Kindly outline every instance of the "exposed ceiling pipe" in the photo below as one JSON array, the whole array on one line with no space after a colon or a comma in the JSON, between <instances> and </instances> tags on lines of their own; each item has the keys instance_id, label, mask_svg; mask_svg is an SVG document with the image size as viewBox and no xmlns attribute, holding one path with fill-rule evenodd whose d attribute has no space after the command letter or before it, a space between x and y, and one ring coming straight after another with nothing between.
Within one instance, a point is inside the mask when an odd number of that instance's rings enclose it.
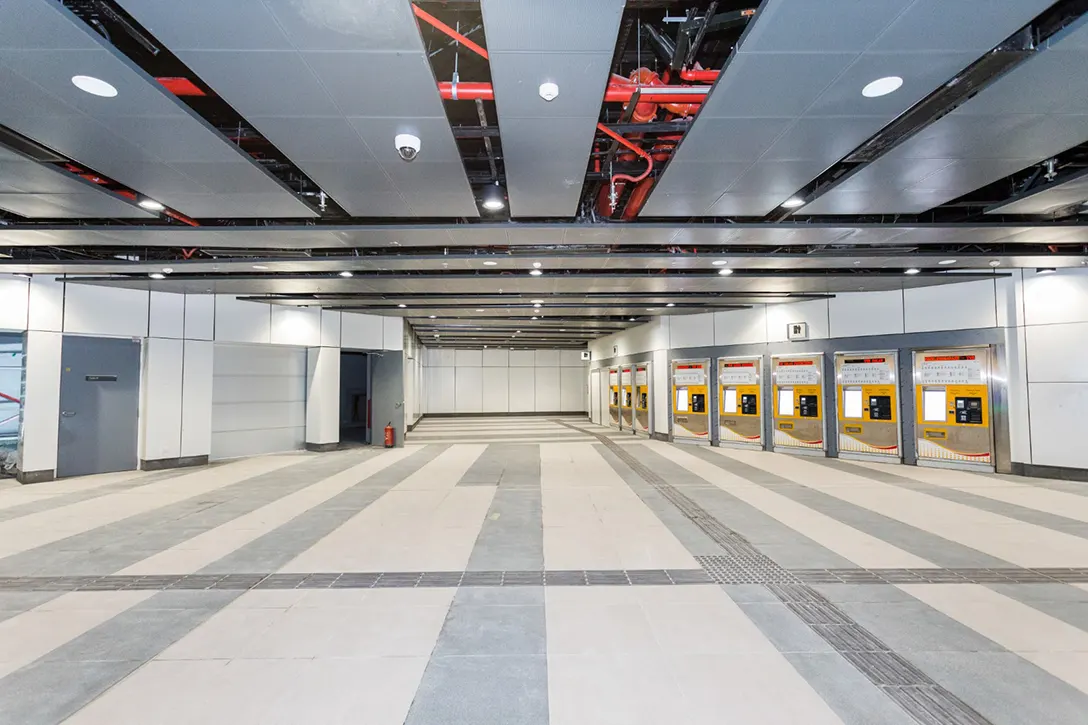
<instances>
[{"instance_id":1,"label":"exposed ceiling pipe","mask_svg":"<svg viewBox=\"0 0 1088 725\"><path fill-rule=\"evenodd\" d=\"M681 79L691 82L703 82L712 83L716 81L721 71L713 70L694 69L692 70L681 70L679 73Z\"/></svg>"},{"instance_id":2,"label":"exposed ceiling pipe","mask_svg":"<svg viewBox=\"0 0 1088 725\"><path fill-rule=\"evenodd\" d=\"M436 29L452 38L485 59L489 58L487 51L484 48L449 26L437 18L423 10L417 5L413 3L412 6L414 14L420 19L426 22Z\"/></svg>"},{"instance_id":3,"label":"exposed ceiling pipe","mask_svg":"<svg viewBox=\"0 0 1088 725\"><path fill-rule=\"evenodd\" d=\"M604 101L609 102L627 103L636 91L641 90L640 102L650 102L660 104L674 104L681 107L685 105L699 105L705 100L711 88L703 86L664 86L640 87L624 78L622 84L616 82L610 83L606 91ZM484 82L454 82L445 81L437 83L441 98L448 100L494 100L494 92L492 84Z\"/></svg>"},{"instance_id":4,"label":"exposed ceiling pipe","mask_svg":"<svg viewBox=\"0 0 1088 725\"><path fill-rule=\"evenodd\" d=\"M624 174L614 174L611 179L611 183L614 189L616 181L628 181L636 184L648 178L654 166L652 157L644 150L613 131L603 124L599 123L597 125L598 130L629 149L642 158L647 162L647 167L643 173L637 177ZM611 204L614 212L618 200L615 193L612 194Z\"/></svg>"}]
</instances>

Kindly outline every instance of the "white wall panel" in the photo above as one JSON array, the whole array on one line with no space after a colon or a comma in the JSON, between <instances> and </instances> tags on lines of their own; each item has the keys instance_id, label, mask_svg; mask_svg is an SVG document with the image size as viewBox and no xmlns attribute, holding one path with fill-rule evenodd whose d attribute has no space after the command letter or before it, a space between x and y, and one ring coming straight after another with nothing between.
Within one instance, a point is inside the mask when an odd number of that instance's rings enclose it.
<instances>
[{"instance_id":1,"label":"white wall panel","mask_svg":"<svg viewBox=\"0 0 1088 725\"><path fill-rule=\"evenodd\" d=\"M458 349L454 351L455 355L455 365L458 367L480 367L482 364L482 350L464 349Z\"/></svg>"},{"instance_id":2,"label":"white wall panel","mask_svg":"<svg viewBox=\"0 0 1088 725\"><path fill-rule=\"evenodd\" d=\"M242 301L234 297L224 296L217 298L215 304L215 341L227 343L242 343L269 344L271 337L271 305Z\"/></svg>"},{"instance_id":3,"label":"white wall panel","mask_svg":"<svg viewBox=\"0 0 1088 725\"><path fill-rule=\"evenodd\" d=\"M560 350L536 350L535 364L539 367L542 366L559 366L560 362Z\"/></svg>"},{"instance_id":4,"label":"white wall panel","mask_svg":"<svg viewBox=\"0 0 1088 725\"><path fill-rule=\"evenodd\" d=\"M581 358L582 350L560 350L560 365L564 367L586 367L585 362Z\"/></svg>"},{"instance_id":5,"label":"white wall panel","mask_svg":"<svg viewBox=\"0 0 1088 725\"><path fill-rule=\"evenodd\" d=\"M404 322L403 318L397 317L386 316L382 317L383 331L383 341L381 349L388 350L402 350L404 345Z\"/></svg>"},{"instance_id":6,"label":"white wall panel","mask_svg":"<svg viewBox=\"0 0 1088 725\"><path fill-rule=\"evenodd\" d=\"M455 411L459 413L474 413L483 411L483 371L481 367L464 366L455 368Z\"/></svg>"},{"instance_id":7,"label":"white wall panel","mask_svg":"<svg viewBox=\"0 0 1088 725\"><path fill-rule=\"evenodd\" d=\"M561 367L560 372L560 406L556 409L563 412L574 412L587 411L587 370L583 367Z\"/></svg>"},{"instance_id":8,"label":"white wall panel","mask_svg":"<svg viewBox=\"0 0 1088 725\"><path fill-rule=\"evenodd\" d=\"M668 350L654 351L653 358L653 370L652 391L654 412L653 423L654 431L660 433L668 433L669 429L671 390L669 377L670 373L668 358Z\"/></svg>"},{"instance_id":9,"label":"white wall panel","mask_svg":"<svg viewBox=\"0 0 1088 725\"><path fill-rule=\"evenodd\" d=\"M1027 362L1026 343L1022 328L1005 328L1005 336L1007 363L1008 397L1008 413L1011 457L1013 461L1031 463L1030 426L1027 372Z\"/></svg>"},{"instance_id":10,"label":"white wall panel","mask_svg":"<svg viewBox=\"0 0 1088 725\"><path fill-rule=\"evenodd\" d=\"M103 336L130 337L147 337L149 318L149 291L70 284L66 285L64 305L64 332L69 333Z\"/></svg>"},{"instance_id":11,"label":"white wall panel","mask_svg":"<svg viewBox=\"0 0 1088 725\"><path fill-rule=\"evenodd\" d=\"M536 363L536 351L532 350L509 350L509 367L535 367Z\"/></svg>"},{"instance_id":12,"label":"white wall panel","mask_svg":"<svg viewBox=\"0 0 1088 725\"><path fill-rule=\"evenodd\" d=\"M997 326L995 283L991 280L977 281L904 290L905 333L944 330L989 328Z\"/></svg>"},{"instance_id":13,"label":"white wall panel","mask_svg":"<svg viewBox=\"0 0 1088 725\"><path fill-rule=\"evenodd\" d=\"M341 313L337 311L327 310L321 310L321 338L320 345L328 347L339 347L341 343Z\"/></svg>"},{"instance_id":14,"label":"white wall panel","mask_svg":"<svg viewBox=\"0 0 1088 725\"><path fill-rule=\"evenodd\" d=\"M534 410L540 412L557 412L561 410L561 380L559 367L537 367L535 374L535 393Z\"/></svg>"},{"instance_id":15,"label":"white wall panel","mask_svg":"<svg viewBox=\"0 0 1088 725\"><path fill-rule=\"evenodd\" d=\"M730 311L724 311L713 313L714 326L714 340L716 345L750 344L766 342L767 328L766 309L764 305L759 305L750 309Z\"/></svg>"},{"instance_id":16,"label":"white wall panel","mask_svg":"<svg viewBox=\"0 0 1088 725\"><path fill-rule=\"evenodd\" d=\"M295 308L283 306L271 305L271 329L270 340L272 344L300 346L319 346L321 335L321 322L320 309L314 308Z\"/></svg>"},{"instance_id":17,"label":"white wall panel","mask_svg":"<svg viewBox=\"0 0 1088 725\"><path fill-rule=\"evenodd\" d=\"M180 455L185 457L210 455L211 449L212 395L214 371L214 355L215 345L212 341L186 340L184 345L182 432Z\"/></svg>"},{"instance_id":18,"label":"white wall panel","mask_svg":"<svg viewBox=\"0 0 1088 725\"><path fill-rule=\"evenodd\" d=\"M829 337L828 299L781 304L766 305L767 342L779 342L788 340L788 325L792 323L808 323L809 339L825 339Z\"/></svg>"},{"instance_id":19,"label":"white wall panel","mask_svg":"<svg viewBox=\"0 0 1088 725\"><path fill-rule=\"evenodd\" d=\"M212 422L211 458L222 459L304 448L306 434L306 417L307 353L305 349L253 346L226 345L217 343L213 363Z\"/></svg>"},{"instance_id":20,"label":"white wall panel","mask_svg":"<svg viewBox=\"0 0 1088 725\"><path fill-rule=\"evenodd\" d=\"M900 334L904 333L903 300L902 289L876 292L860 292L839 294L829 300L830 322L830 337L841 338L881 335Z\"/></svg>"},{"instance_id":21,"label":"white wall panel","mask_svg":"<svg viewBox=\"0 0 1088 725\"><path fill-rule=\"evenodd\" d=\"M670 346L674 349L693 347L710 346L714 345L714 313L675 316L670 318ZM632 349L631 353L637 352Z\"/></svg>"},{"instance_id":22,"label":"white wall panel","mask_svg":"<svg viewBox=\"0 0 1088 725\"><path fill-rule=\"evenodd\" d=\"M456 350L452 349L428 349L427 364L433 367L454 367L456 364Z\"/></svg>"},{"instance_id":23,"label":"white wall panel","mask_svg":"<svg viewBox=\"0 0 1088 725\"><path fill-rule=\"evenodd\" d=\"M60 391L62 333L30 330L26 338L26 370L20 469L24 471L40 471L55 470L57 463Z\"/></svg>"},{"instance_id":24,"label":"white wall panel","mask_svg":"<svg viewBox=\"0 0 1088 725\"><path fill-rule=\"evenodd\" d=\"M452 413L456 411L455 385L456 387L455 368L451 367L433 367L428 369L428 413Z\"/></svg>"},{"instance_id":25,"label":"white wall panel","mask_svg":"<svg viewBox=\"0 0 1088 725\"><path fill-rule=\"evenodd\" d=\"M382 318L379 316L344 312L341 316L341 346L346 349L363 350L383 350L384 336Z\"/></svg>"},{"instance_id":26,"label":"white wall panel","mask_svg":"<svg viewBox=\"0 0 1088 725\"><path fill-rule=\"evenodd\" d=\"M509 367L497 367L483 370L486 374L482 383L482 411L491 413L495 412L504 413L509 412Z\"/></svg>"},{"instance_id":27,"label":"white wall panel","mask_svg":"<svg viewBox=\"0 0 1088 725\"><path fill-rule=\"evenodd\" d=\"M49 277L35 276L30 283L28 319L28 329L59 332L63 330L63 320L65 300L65 283L56 281Z\"/></svg>"},{"instance_id":28,"label":"white wall panel","mask_svg":"<svg viewBox=\"0 0 1088 725\"><path fill-rule=\"evenodd\" d=\"M1088 382L1088 365L1084 361L1088 360L1088 322L1082 323L1038 325L1025 328L1029 382Z\"/></svg>"},{"instance_id":29,"label":"white wall panel","mask_svg":"<svg viewBox=\"0 0 1088 725\"><path fill-rule=\"evenodd\" d=\"M505 349L486 349L482 351L482 365L486 367L502 367L504 368L509 366L509 350Z\"/></svg>"},{"instance_id":30,"label":"white wall panel","mask_svg":"<svg viewBox=\"0 0 1088 725\"><path fill-rule=\"evenodd\" d=\"M1024 298L1023 269L1010 270L1010 276L995 279L997 310L997 321L999 327L1022 326L1026 324L1026 319L1024 315Z\"/></svg>"},{"instance_id":31,"label":"white wall panel","mask_svg":"<svg viewBox=\"0 0 1088 725\"><path fill-rule=\"evenodd\" d=\"M180 339L184 337L185 303L185 295L152 291L150 295L150 306L149 337Z\"/></svg>"},{"instance_id":32,"label":"white wall panel","mask_svg":"<svg viewBox=\"0 0 1088 725\"><path fill-rule=\"evenodd\" d=\"M535 400L536 392L535 374L537 370L533 367L511 367L509 369L509 412L532 412L536 410L536 404ZM513 353L526 351L510 351ZM533 351L528 351L531 355Z\"/></svg>"},{"instance_id":33,"label":"white wall panel","mask_svg":"<svg viewBox=\"0 0 1088 725\"><path fill-rule=\"evenodd\" d=\"M155 460L181 456L183 384L184 341L176 339L148 338L143 344L143 361L141 373L141 395L139 456L141 460Z\"/></svg>"},{"instance_id":34,"label":"white wall panel","mask_svg":"<svg viewBox=\"0 0 1088 725\"><path fill-rule=\"evenodd\" d=\"M1030 400L1032 463L1038 465L1063 466L1083 469L1088 468L1088 447L1084 443L1083 411L1088 409L1088 383L1031 383L1029 388Z\"/></svg>"},{"instance_id":35,"label":"white wall panel","mask_svg":"<svg viewBox=\"0 0 1088 725\"><path fill-rule=\"evenodd\" d=\"M325 445L339 442L340 411L341 401L340 371L341 353L338 348L324 347L311 347L307 351L306 426L305 441L309 444Z\"/></svg>"},{"instance_id":36,"label":"white wall panel","mask_svg":"<svg viewBox=\"0 0 1088 725\"><path fill-rule=\"evenodd\" d=\"M1053 273L1040 275L1032 271L1024 271L1023 288L1026 324L1033 325L1075 322L1088 322L1088 269L1062 270Z\"/></svg>"},{"instance_id":37,"label":"white wall panel","mask_svg":"<svg viewBox=\"0 0 1088 725\"><path fill-rule=\"evenodd\" d=\"M214 295L191 295L185 295L184 337L189 340L213 340L215 332L215 310L217 299Z\"/></svg>"},{"instance_id":38,"label":"white wall panel","mask_svg":"<svg viewBox=\"0 0 1088 725\"><path fill-rule=\"evenodd\" d=\"M28 321L29 295L30 280L24 278L0 275L0 330L23 331L27 329Z\"/></svg>"}]
</instances>

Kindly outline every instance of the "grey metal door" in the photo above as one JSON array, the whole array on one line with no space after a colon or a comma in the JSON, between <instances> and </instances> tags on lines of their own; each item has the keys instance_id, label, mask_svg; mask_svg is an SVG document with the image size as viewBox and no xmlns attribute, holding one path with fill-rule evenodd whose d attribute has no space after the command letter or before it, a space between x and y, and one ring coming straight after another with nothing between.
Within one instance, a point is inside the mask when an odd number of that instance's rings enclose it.
<instances>
[{"instance_id":1,"label":"grey metal door","mask_svg":"<svg viewBox=\"0 0 1088 725\"><path fill-rule=\"evenodd\" d=\"M62 366L57 476L75 476L136 469L141 351L141 343L132 340L70 336L64 336L62 346Z\"/></svg>"}]
</instances>

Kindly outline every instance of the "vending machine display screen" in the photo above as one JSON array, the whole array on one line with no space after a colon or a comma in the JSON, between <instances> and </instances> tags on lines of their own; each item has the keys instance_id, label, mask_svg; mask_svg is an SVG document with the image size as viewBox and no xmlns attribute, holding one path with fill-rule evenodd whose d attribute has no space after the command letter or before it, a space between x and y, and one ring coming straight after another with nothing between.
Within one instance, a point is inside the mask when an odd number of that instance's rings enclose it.
<instances>
[{"instance_id":1,"label":"vending machine display screen","mask_svg":"<svg viewBox=\"0 0 1088 725\"><path fill-rule=\"evenodd\" d=\"M869 416L870 420L884 420L888 421L892 420L893 416L891 396L870 396L869 401Z\"/></svg>"},{"instance_id":2,"label":"vending machine display screen","mask_svg":"<svg viewBox=\"0 0 1088 725\"><path fill-rule=\"evenodd\" d=\"M799 416L805 418L819 418L818 396L814 395L802 395L798 397L799 403Z\"/></svg>"},{"instance_id":3,"label":"vending machine display screen","mask_svg":"<svg viewBox=\"0 0 1088 725\"><path fill-rule=\"evenodd\" d=\"M752 394L745 394L741 396L741 413L745 415L758 415L758 399L756 395Z\"/></svg>"},{"instance_id":4,"label":"vending machine display screen","mask_svg":"<svg viewBox=\"0 0 1088 725\"><path fill-rule=\"evenodd\" d=\"M691 409L693 413L702 413L706 412L706 396L703 394L693 394L691 397Z\"/></svg>"},{"instance_id":5,"label":"vending machine display screen","mask_svg":"<svg viewBox=\"0 0 1088 725\"><path fill-rule=\"evenodd\" d=\"M983 420L982 399L979 397L955 397L956 411L956 422L962 424L983 425Z\"/></svg>"}]
</instances>

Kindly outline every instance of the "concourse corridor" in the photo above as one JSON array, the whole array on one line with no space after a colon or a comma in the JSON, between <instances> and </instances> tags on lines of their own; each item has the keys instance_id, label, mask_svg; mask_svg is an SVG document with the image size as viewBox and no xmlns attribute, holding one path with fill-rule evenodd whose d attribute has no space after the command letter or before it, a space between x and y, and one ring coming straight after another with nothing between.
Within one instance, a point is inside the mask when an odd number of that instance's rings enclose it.
<instances>
[{"instance_id":1,"label":"concourse corridor","mask_svg":"<svg viewBox=\"0 0 1088 725\"><path fill-rule=\"evenodd\" d=\"M353 723L371 725L835 724L854 725L1079 723L1088 720L1088 487L1083 484L663 443L593 425L580 417L424 418L400 448L272 455L191 469L113 474L0 490L0 725Z\"/></svg>"}]
</instances>

